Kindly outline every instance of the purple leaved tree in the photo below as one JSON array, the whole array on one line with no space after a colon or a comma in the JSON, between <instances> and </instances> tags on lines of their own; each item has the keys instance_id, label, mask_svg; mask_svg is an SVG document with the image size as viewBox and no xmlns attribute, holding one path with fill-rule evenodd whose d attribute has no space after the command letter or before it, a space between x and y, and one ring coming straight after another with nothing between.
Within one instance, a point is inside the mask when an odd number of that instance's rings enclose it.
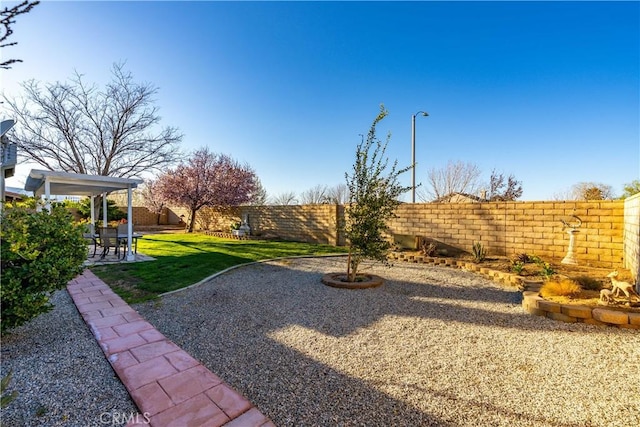
<instances>
[{"instance_id":1,"label":"purple leaved tree","mask_svg":"<svg viewBox=\"0 0 640 427\"><path fill-rule=\"evenodd\" d=\"M175 170L170 170L158 178L157 189L168 203L189 209L190 215L188 226L188 232L193 232L197 211L203 207L226 207L237 206L249 202L257 189L258 178L250 166L241 164L227 155L212 153L205 147L194 152L187 162L180 164Z\"/></svg>"}]
</instances>

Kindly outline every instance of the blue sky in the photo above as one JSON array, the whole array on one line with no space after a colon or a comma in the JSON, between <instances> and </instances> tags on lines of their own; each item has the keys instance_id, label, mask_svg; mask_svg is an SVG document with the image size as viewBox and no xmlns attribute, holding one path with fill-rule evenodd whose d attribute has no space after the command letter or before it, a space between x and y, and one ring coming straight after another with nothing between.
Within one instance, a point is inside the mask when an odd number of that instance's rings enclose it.
<instances>
[{"instance_id":1,"label":"blue sky","mask_svg":"<svg viewBox=\"0 0 640 427\"><path fill-rule=\"evenodd\" d=\"M417 182L426 182L427 171L457 160L477 164L487 181L492 168L523 181L523 200L548 200L582 180L610 184L619 195L624 184L640 178L640 2L67 2L45 1L13 25L15 47L3 49L3 56L23 59L10 70L0 70L1 85L8 96L20 95L19 82L33 78L44 82L68 79L76 69L90 82L106 83L113 63L123 61L136 80L159 86L157 101L163 125L177 126L184 134L183 149L189 152L203 146L251 164L271 196L291 190L298 194L319 184L336 185L344 182L344 173L351 170L357 145L383 102L390 114L379 127L379 137L392 132L387 154L405 167L411 163L411 115L423 109L431 116L416 119ZM30 166L18 166L16 177L7 181L7 186L21 186ZM401 180L409 186L411 178L408 172Z\"/></svg>"}]
</instances>

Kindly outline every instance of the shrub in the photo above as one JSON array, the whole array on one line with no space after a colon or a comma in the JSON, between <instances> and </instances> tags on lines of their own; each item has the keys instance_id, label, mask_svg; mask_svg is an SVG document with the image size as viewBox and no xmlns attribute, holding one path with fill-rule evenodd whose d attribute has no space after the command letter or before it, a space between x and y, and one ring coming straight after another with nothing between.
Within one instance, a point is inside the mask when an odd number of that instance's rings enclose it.
<instances>
[{"instance_id":1,"label":"shrub","mask_svg":"<svg viewBox=\"0 0 640 427\"><path fill-rule=\"evenodd\" d=\"M110 199L107 199L107 221L119 221L127 217L127 213L122 211L116 204L116 202ZM90 198L85 198L78 202L76 206L73 202L64 204L68 207L77 207L80 218L87 219L91 217L91 203ZM97 212L95 214L95 219L102 219L103 215L103 206L101 197L96 197L94 201L94 206Z\"/></svg>"},{"instance_id":2,"label":"shrub","mask_svg":"<svg viewBox=\"0 0 640 427\"><path fill-rule=\"evenodd\" d=\"M475 242L473 245L472 249L473 253L473 261L476 263L480 263L485 260L486 256L486 252L484 247L481 242Z\"/></svg>"},{"instance_id":3,"label":"shrub","mask_svg":"<svg viewBox=\"0 0 640 427\"><path fill-rule=\"evenodd\" d=\"M519 275L521 274L525 267L525 263L523 261L517 260L512 260L511 266L511 270L518 274Z\"/></svg>"},{"instance_id":4,"label":"shrub","mask_svg":"<svg viewBox=\"0 0 640 427\"><path fill-rule=\"evenodd\" d=\"M521 262L519 263L525 264L533 262L532 257L525 253L519 253L521 254L516 254L512 259L512 263Z\"/></svg>"},{"instance_id":5,"label":"shrub","mask_svg":"<svg viewBox=\"0 0 640 427\"><path fill-rule=\"evenodd\" d=\"M4 332L11 328L18 326L51 309L48 296L56 290L63 288L69 281L82 271L82 265L87 255L87 250L83 235L82 226L73 224L71 215L65 207L53 204L50 214L46 209L40 212L22 207L7 206L3 211L0 238L2 281L0 292L2 315L0 323L0 332Z\"/></svg>"},{"instance_id":6,"label":"shrub","mask_svg":"<svg viewBox=\"0 0 640 427\"><path fill-rule=\"evenodd\" d=\"M579 276L574 279L581 287L582 289L587 290L599 290L603 287L602 286L601 282L597 280L587 276Z\"/></svg>"},{"instance_id":7,"label":"shrub","mask_svg":"<svg viewBox=\"0 0 640 427\"><path fill-rule=\"evenodd\" d=\"M562 278L564 279L546 281L543 285L540 290L540 295L545 298L551 296L567 296L569 297L578 295L582 289L578 283L570 279Z\"/></svg>"},{"instance_id":8,"label":"shrub","mask_svg":"<svg viewBox=\"0 0 640 427\"><path fill-rule=\"evenodd\" d=\"M551 264L542 260L539 256L535 255L528 255L530 261L534 263L540 267L540 272L538 273L546 279L548 279L555 274L555 270Z\"/></svg>"}]
</instances>

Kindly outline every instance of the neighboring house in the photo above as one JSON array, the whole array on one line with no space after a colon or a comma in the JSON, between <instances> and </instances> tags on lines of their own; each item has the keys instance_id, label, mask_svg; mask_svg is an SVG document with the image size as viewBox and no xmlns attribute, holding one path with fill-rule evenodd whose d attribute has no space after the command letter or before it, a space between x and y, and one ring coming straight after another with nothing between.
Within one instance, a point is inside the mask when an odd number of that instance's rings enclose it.
<instances>
[{"instance_id":1,"label":"neighboring house","mask_svg":"<svg viewBox=\"0 0 640 427\"><path fill-rule=\"evenodd\" d=\"M432 203L467 203L486 202L487 200L481 197L470 194L457 192L454 192L447 195L441 197L433 201Z\"/></svg>"},{"instance_id":2,"label":"neighboring house","mask_svg":"<svg viewBox=\"0 0 640 427\"><path fill-rule=\"evenodd\" d=\"M23 200L28 197L29 197L29 195L26 191L19 188L13 187L6 187L4 197L5 195L5 201L8 202L18 201Z\"/></svg>"},{"instance_id":3,"label":"neighboring house","mask_svg":"<svg viewBox=\"0 0 640 427\"><path fill-rule=\"evenodd\" d=\"M6 191L5 194L5 201L7 202L11 202L23 200L26 196L22 194L10 191Z\"/></svg>"}]
</instances>

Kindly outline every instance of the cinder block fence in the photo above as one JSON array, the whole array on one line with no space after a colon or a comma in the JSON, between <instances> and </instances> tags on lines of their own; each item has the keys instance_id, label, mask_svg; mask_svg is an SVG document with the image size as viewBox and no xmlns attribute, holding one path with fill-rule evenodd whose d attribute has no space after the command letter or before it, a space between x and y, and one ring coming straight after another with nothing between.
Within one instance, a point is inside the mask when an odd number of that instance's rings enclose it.
<instances>
[{"instance_id":1,"label":"cinder block fence","mask_svg":"<svg viewBox=\"0 0 640 427\"><path fill-rule=\"evenodd\" d=\"M637 278L640 261L640 194L624 200L600 201L488 202L478 203L436 203L402 204L389 224L390 233L401 241L414 245L418 238L427 238L446 246L469 252L475 242L482 242L490 255L509 256L520 253L534 254L554 262L560 262L566 254L569 243L569 234L563 228L563 221L575 223L577 216L582 222L575 236L575 258L583 265L608 268L629 268ZM229 226L247 214L252 234L289 240L341 245L345 243L337 225L344 219L344 207L333 205L293 205L289 206L245 206L226 210L204 209L198 212L196 229L229 231ZM177 224L182 220L187 221L189 213L185 209L169 208L161 215L161 224ZM155 215L142 215L137 208L134 212L134 224L146 225Z\"/></svg>"}]
</instances>

